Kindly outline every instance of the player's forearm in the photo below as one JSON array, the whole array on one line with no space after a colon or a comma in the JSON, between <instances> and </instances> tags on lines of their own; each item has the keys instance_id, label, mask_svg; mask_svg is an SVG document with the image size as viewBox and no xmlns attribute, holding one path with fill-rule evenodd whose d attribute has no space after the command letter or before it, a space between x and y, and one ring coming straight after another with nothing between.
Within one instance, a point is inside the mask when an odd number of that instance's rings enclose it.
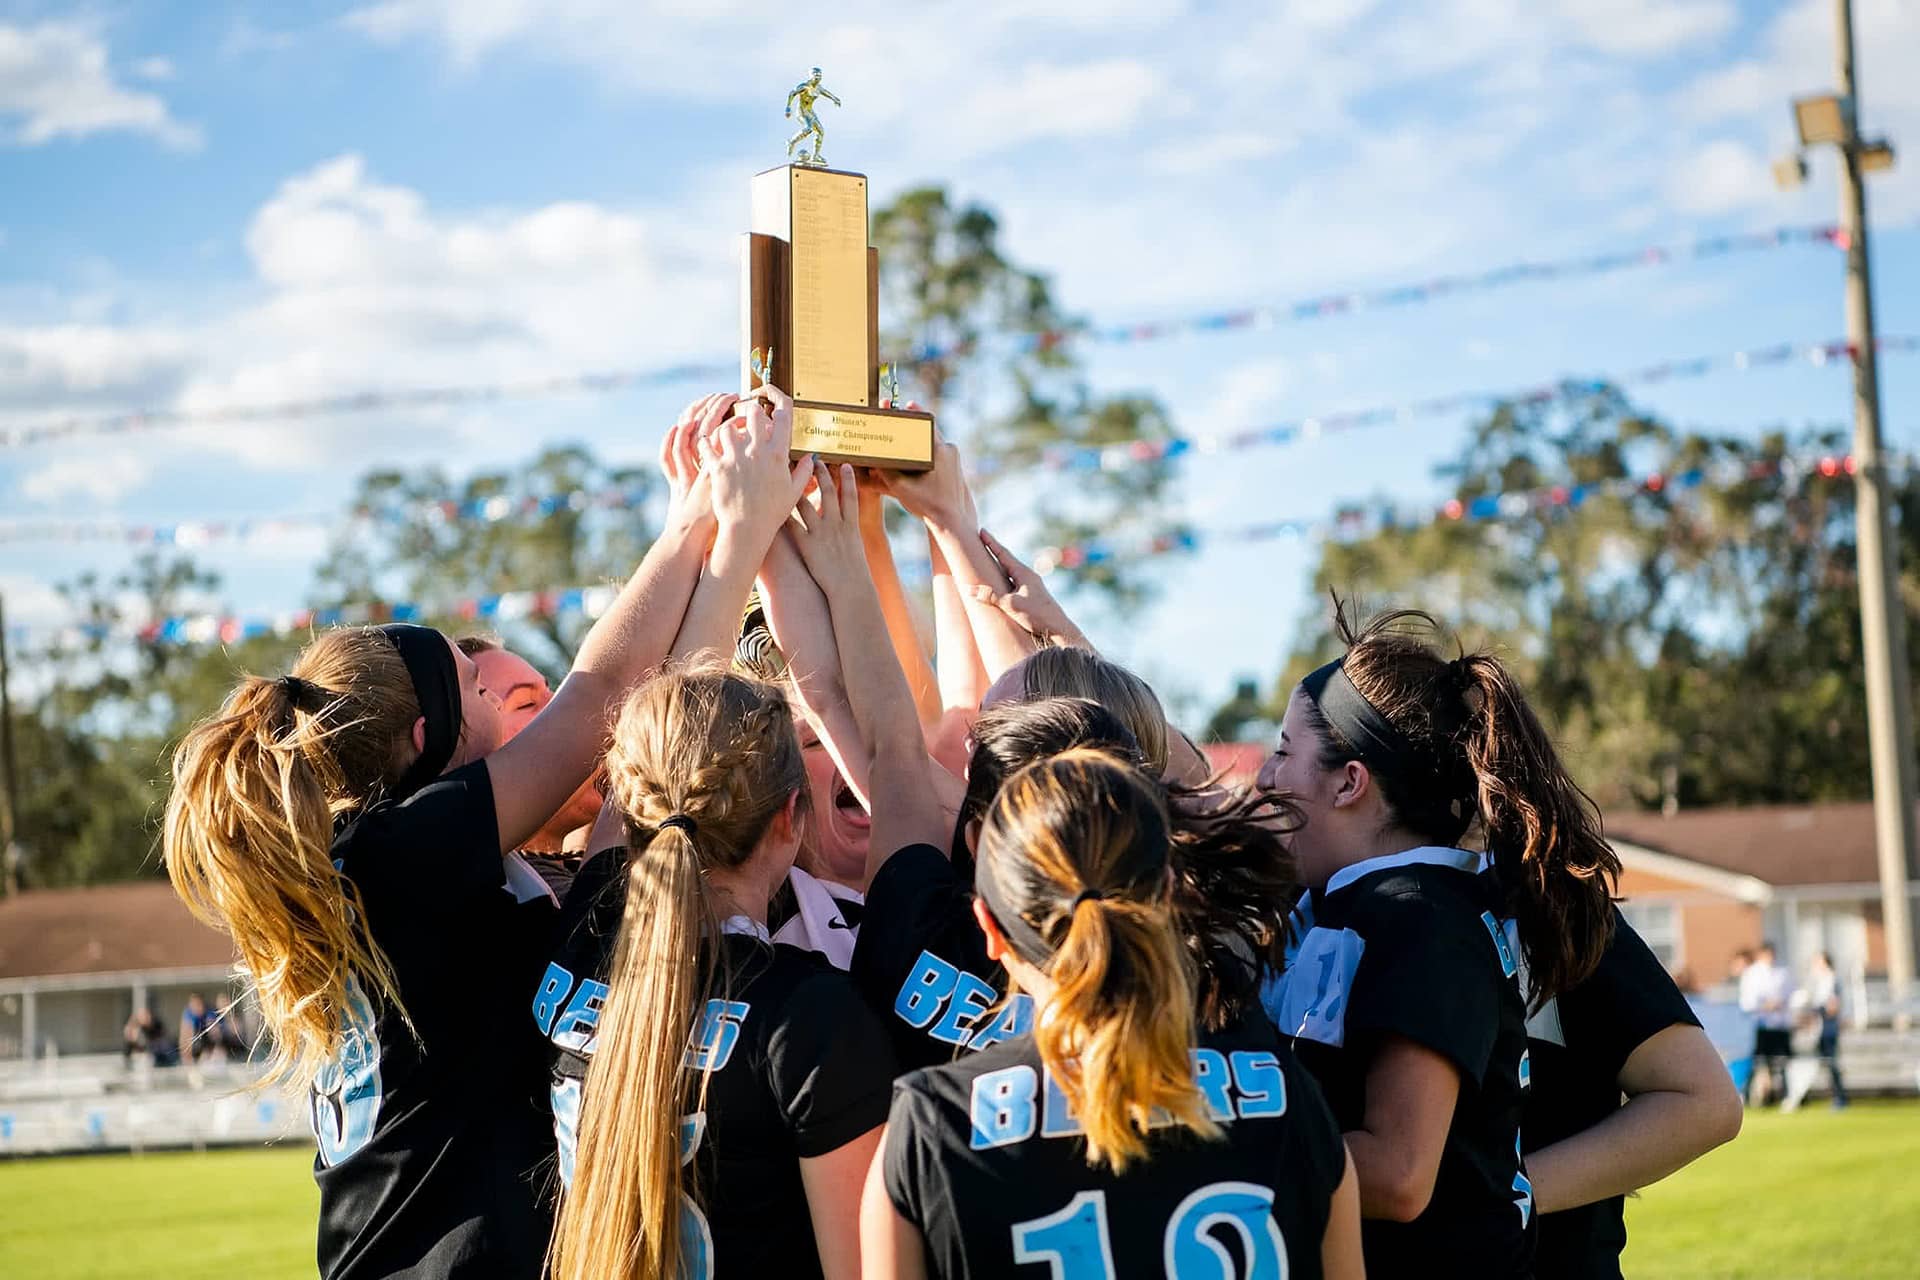
<instances>
[{"instance_id":1,"label":"player's forearm","mask_svg":"<svg viewBox=\"0 0 1920 1280\"><path fill-rule=\"evenodd\" d=\"M1557 1212L1632 1192L1670 1175L1732 1136L1721 1113L1687 1093L1658 1091L1639 1094L1601 1122L1577 1134L1527 1155L1526 1164L1537 1212Z\"/></svg>"},{"instance_id":2,"label":"player's forearm","mask_svg":"<svg viewBox=\"0 0 1920 1280\"><path fill-rule=\"evenodd\" d=\"M611 698L664 660L680 628L697 581L711 531L711 524L682 518L661 533L611 605L583 638L567 680L605 685Z\"/></svg>"},{"instance_id":3,"label":"player's forearm","mask_svg":"<svg viewBox=\"0 0 1920 1280\"><path fill-rule=\"evenodd\" d=\"M785 659L798 699L818 730L824 745L855 794L871 809L866 748L848 706L840 670L840 657L827 600L806 569L796 549L784 533L775 538L760 572L761 595L769 626Z\"/></svg>"},{"instance_id":4,"label":"player's forearm","mask_svg":"<svg viewBox=\"0 0 1920 1280\"><path fill-rule=\"evenodd\" d=\"M987 679L996 679L1035 650L1034 639L1000 609L973 599L972 587L987 584L995 593L1006 590L1006 581L978 535L978 526L958 517L928 520L929 531L944 558L959 593Z\"/></svg>"},{"instance_id":5,"label":"player's forearm","mask_svg":"<svg viewBox=\"0 0 1920 1280\"><path fill-rule=\"evenodd\" d=\"M977 710L989 684L962 595L936 539L929 533L928 543L931 566L936 640L936 665L941 703L945 709Z\"/></svg>"},{"instance_id":6,"label":"player's forearm","mask_svg":"<svg viewBox=\"0 0 1920 1280\"><path fill-rule=\"evenodd\" d=\"M750 533L722 527L693 595L671 651L671 658L681 659L704 650L729 655L765 548Z\"/></svg>"},{"instance_id":7,"label":"player's forearm","mask_svg":"<svg viewBox=\"0 0 1920 1280\"><path fill-rule=\"evenodd\" d=\"M941 711L941 691L921 642L911 605L904 591L883 522L876 521L862 525L862 539L879 603L893 650L905 676L923 727L930 727L938 721Z\"/></svg>"}]
</instances>

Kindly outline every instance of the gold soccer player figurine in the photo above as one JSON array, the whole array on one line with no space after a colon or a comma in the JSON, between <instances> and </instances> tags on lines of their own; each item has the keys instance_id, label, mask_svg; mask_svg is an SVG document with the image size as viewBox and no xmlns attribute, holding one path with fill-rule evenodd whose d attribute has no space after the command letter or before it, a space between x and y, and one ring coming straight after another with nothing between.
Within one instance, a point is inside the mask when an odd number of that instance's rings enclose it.
<instances>
[{"instance_id":1,"label":"gold soccer player figurine","mask_svg":"<svg viewBox=\"0 0 1920 1280\"><path fill-rule=\"evenodd\" d=\"M769 345L763 358L761 351L758 347L753 348L750 354L749 365L750 370L758 379L761 385L770 384L773 372L774 348Z\"/></svg>"},{"instance_id":2,"label":"gold soccer player figurine","mask_svg":"<svg viewBox=\"0 0 1920 1280\"><path fill-rule=\"evenodd\" d=\"M787 143L787 153L800 164L815 167L824 167L824 130L814 110L817 98L823 96L838 106L843 105L840 99L821 85L822 73L820 67L812 67L810 76L795 87L788 95L784 117L792 119L797 98L803 126ZM804 150L795 155L795 147L810 136L815 140L811 152Z\"/></svg>"}]
</instances>

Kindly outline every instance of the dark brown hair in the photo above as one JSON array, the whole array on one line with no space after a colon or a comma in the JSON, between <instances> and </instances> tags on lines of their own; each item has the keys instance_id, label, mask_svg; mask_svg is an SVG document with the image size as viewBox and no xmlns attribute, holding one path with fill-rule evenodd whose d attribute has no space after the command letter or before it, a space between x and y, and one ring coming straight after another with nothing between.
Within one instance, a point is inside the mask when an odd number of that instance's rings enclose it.
<instances>
[{"instance_id":1,"label":"dark brown hair","mask_svg":"<svg viewBox=\"0 0 1920 1280\"><path fill-rule=\"evenodd\" d=\"M1622 865L1603 833L1598 807L1572 779L1509 669L1491 653L1474 651L1449 660L1438 649L1439 624L1427 613L1403 609L1378 616L1356 631L1336 599L1336 630L1347 649L1342 669L1355 690L1403 738L1413 768L1372 771L1393 822L1436 844L1455 845L1476 827L1505 894L1507 912L1517 920L1529 967L1530 995L1536 1006L1591 976L1612 936L1614 890ZM1321 739L1320 768L1334 768L1354 759L1370 764L1307 697L1302 700L1309 723Z\"/></svg>"},{"instance_id":2,"label":"dark brown hair","mask_svg":"<svg viewBox=\"0 0 1920 1280\"><path fill-rule=\"evenodd\" d=\"M1197 967L1196 993L1201 1024L1212 1031L1222 1029L1256 1004L1263 970L1282 965L1288 915L1299 894L1298 877L1283 837L1298 825L1297 812L1284 797L1259 792L1188 788L1154 776L1154 783L1170 816L1174 885L1172 902L1183 943ZM1008 778L1026 766L1076 748L1100 750L1148 774L1152 772L1127 726L1102 704L1080 697L1050 697L998 705L981 713L970 731L975 743L953 839L954 865L972 878L965 837L969 822L982 820Z\"/></svg>"}]
</instances>

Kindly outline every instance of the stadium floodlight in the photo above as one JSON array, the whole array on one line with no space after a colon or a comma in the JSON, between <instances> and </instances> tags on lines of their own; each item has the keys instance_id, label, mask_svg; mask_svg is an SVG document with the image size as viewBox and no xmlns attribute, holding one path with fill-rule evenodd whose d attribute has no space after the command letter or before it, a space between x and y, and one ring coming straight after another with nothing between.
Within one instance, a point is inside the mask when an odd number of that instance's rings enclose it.
<instances>
[{"instance_id":1,"label":"stadium floodlight","mask_svg":"<svg viewBox=\"0 0 1920 1280\"><path fill-rule=\"evenodd\" d=\"M1823 144L1841 144L1848 135L1847 120L1849 104L1841 95L1829 94L1793 100L1793 107L1800 144L1803 148Z\"/></svg>"},{"instance_id":2,"label":"stadium floodlight","mask_svg":"<svg viewBox=\"0 0 1920 1280\"><path fill-rule=\"evenodd\" d=\"M1862 144L1859 153L1859 159L1862 169L1870 172L1891 170L1895 163L1895 153L1891 143L1884 139L1878 139Z\"/></svg>"},{"instance_id":3,"label":"stadium floodlight","mask_svg":"<svg viewBox=\"0 0 1920 1280\"><path fill-rule=\"evenodd\" d=\"M1777 187L1783 191L1795 190L1805 184L1808 172L1806 160L1800 153L1796 152L1782 157L1772 164L1772 174Z\"/></svg>"}]
</instances>

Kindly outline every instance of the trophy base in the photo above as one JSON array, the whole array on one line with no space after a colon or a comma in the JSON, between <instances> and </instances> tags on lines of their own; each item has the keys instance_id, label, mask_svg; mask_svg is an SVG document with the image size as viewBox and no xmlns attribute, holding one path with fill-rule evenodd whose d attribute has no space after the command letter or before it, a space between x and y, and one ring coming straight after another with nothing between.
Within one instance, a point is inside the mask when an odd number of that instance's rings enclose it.
<instances>
[{"instance_id":1,"label":"trophy base","mask_svg":"<svg viewBox=\"0 0 1920 1280\"><path fill-rule=\"evenodd\" d=\"M811 453L823 461L910 472L931 470L934 459L934 421L931 413L914 410L855 406L796 400L792 409L792 451L795 455Z\"/></svg>"}]
</instances>

